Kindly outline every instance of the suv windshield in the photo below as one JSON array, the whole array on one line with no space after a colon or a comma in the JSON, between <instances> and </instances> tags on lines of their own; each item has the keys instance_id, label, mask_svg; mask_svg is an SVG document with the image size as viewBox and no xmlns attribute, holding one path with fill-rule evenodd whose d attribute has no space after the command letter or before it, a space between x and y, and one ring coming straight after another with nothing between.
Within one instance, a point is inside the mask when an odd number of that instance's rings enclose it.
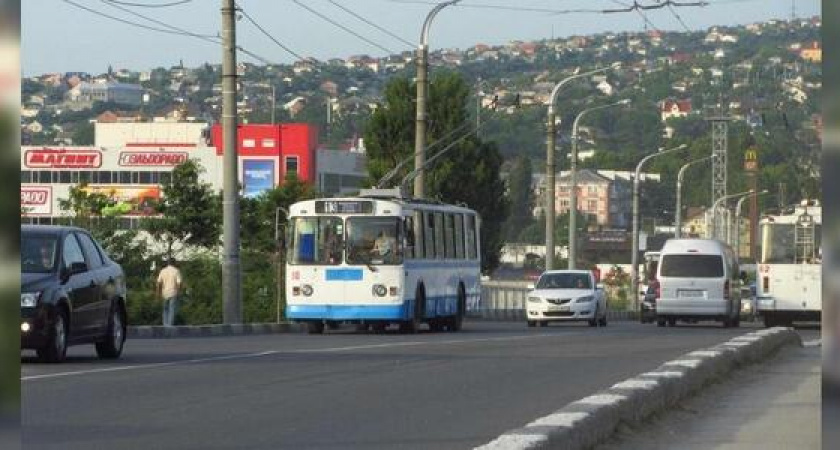
<instances>
[{"instance_id":1,"label":"suv windshield","mask_svg":"<svg viewBox=\"0 0 840 450\"><path fill-rule=\"evenodd\" d=\"M398 218L392 217L373 218L369 217L356 217L347 219L347 264L393 265L402 263L403 252Z\"/></svg>"},{"instance_id":2,"label":"suv windshield","mask_svg":"<svg viewBox=\"0 0 840 450\"><path fill-rule=\"evenodd\" d=\"M343 237L343 228L342 219L335 217L301 217L293 219L291 226L291 236L287 259L291 265L339 265L342 261Z\"/></svg>"},{"instance_id":3,"label":"suv windshield","mask_svg":"<svg viewBox=\"0 0 840 450\"><path fill-rule=\"evenodd\" d=\"M21 234L21 272L26 273L50 273L54 271L56 264L57 240L55 236L43 235Z\"/></svg>"},{"instance_id":4,"label":"suv windshield","mask_svg":"<svg viewBox=\"0 0 840 450\"><path fill-rule=\"evenodd\" d=\"M536 289L591 289L590 279L588 275L576 273L560 273L556 274L544 274L539 280Z\"/></svg>"},{"instance_id":5,"label":"suv windshield","mask_svg":"<svg viewBox=\"0 0 840 450\"><path fill-rule=\"evenodd\" d=\"M663 256L661 264L661 277L706 278L719 278L724 276L723 258L719 255L687 254L672 254Z\"/></svg>"}]
</instances>

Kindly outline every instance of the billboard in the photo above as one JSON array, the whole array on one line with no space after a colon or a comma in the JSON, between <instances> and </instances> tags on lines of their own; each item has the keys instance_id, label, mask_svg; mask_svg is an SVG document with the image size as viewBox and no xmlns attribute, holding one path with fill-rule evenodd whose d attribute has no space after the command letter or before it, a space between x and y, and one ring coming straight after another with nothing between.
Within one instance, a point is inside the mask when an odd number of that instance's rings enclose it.
<instances>
[{"instance_id":1,"label":"billboard","mask_svg":"<svg viewBox=\"0 0 840 450\"><path fill-rule=\"evenodd\" d=\"M48 186L21 186L20 191L20 199L22 215L29 216L49 216L52 212L52 187Z\"/></svg>"},{"instance_id":2,"label":"billboard","mask_svg":"<svg viewBox=\"0 0 840 450\"><path fill-rule=\"evenodd\" d=\"M173 167L187 161L189 154L186 152L155 152L133 151L125 151L120 153L119 161L119 165L125 167Z\"/></svg>"},{"instance_id":3,"label":"billboard","mask_svg":"<svg viewBox=\"0 0 840 450\"><path fill-rule=\"evenodd\" d=\"M43 148L26 150L24 154L24 163L27 168L80 169L100 168L102 165L102 152L98 150L89 148Z\"/></svg>"},{"instance_id":4,"label":"billboard","mask_svg":"<svg viewBox=\"0 0 840 450\"><path fill-rule=\"evenodd\" d=\"M112 185L95 185L88 185L83 189L89 193L98 193L103 194L115 201L115 205L103 209L102 216L148 216L157 214L153 205L161 198L161 188L157 186Z\"/></svg>"},{"instance_id":5,"label":"billboard","mask_svg":"<svg viewBox=\"0 0 840 450\"><path fill-rule=\"evenodd\" d=\"M275 166L276 164L274 160L243 160L243 174L244 196L248 198L255 197L265 191L273 189L275 185Z\"/></svg>"}]
</instances>

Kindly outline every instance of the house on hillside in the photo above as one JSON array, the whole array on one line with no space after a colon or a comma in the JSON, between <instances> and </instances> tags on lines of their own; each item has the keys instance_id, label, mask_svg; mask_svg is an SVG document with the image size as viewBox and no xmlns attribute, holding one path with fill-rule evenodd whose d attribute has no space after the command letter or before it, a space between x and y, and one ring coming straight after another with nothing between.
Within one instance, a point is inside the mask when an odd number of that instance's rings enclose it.
<instances>
[{"instance_id":1,"label":"house on hillside","mask_svg":"<svg viewBox=\"0 0 840 450\"><path fill-rule=\"evenodd\" d=\"M692 113L692 104L690 99L678 100L673 100L669 99L660 102L660 113L662 122L667 122L668 119L679 117L685 117Z\"/></svg>"}]
</instances>

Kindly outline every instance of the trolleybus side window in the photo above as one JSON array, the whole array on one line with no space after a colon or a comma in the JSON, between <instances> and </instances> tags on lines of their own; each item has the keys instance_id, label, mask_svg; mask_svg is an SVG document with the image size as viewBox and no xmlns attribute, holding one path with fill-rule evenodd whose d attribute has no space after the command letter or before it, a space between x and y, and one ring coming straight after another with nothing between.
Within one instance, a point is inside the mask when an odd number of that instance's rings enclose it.
<instances>
[{"instance_id":1,"label":"trolleybus side window","mask_svg":"<svg viewBox=\"0 0 840 450\"><path fill-rule=\"evenodd\" d=\"M472 260L477 259L476 236L476 219L474 215L466 215L466 232L467 254L468 259Z\"/></svg>"},{"instance_id":2,"label":"trolleybus side window","mask_svg":"<svg viewBox=\"0 0 840 450\"><path fill-rule=\"evenodd\" d=\"M445 257L448 259L455 259L455 247L456 249L455 241L454 214L444 214L445 226Z\"/></svg>"},{"instance_id":3,"label":"trolleybus side window","mask_svg":"<svg viewBox=\"0 0 840 450\"><path fill-rule=\"evenodd\" d=\"M414 221L413 217L405 217L402 222L403 226L405 240L404 255L406 259L415 259L415 246Z\"/></svg>"},{"instance_id":4,"label":"trolleybus side window","mask_svg":"<svg viewBox=\"0 0 840 450\"><path fill-rule=\"evenodd\" d=\"M455 214L455 230L456 252L456 259L465 259L464 246L464 225L463 214Z\"/></svg>"},{"instance_id":5,"label":"trolleybus side window","mask_svg":"<svg viewBox=\"0 0 840 450\"><path fill-rule=\"evenodd\" d=\"M424 257L424 222L422 213L415 210L413 219L414 247L414 258L421 259Z\"/></svg>"},{"instance_id":6,"label":"trolleybus side window","mask_svg":"<svg viewBox=\"0 0 840 450\"><path fill-rule=\"evenodd\" d=\"M424 234L425 250L425 259L435 259L435 251L434 214L430 212L423 212L425 228Z\"/></svg>"},{"instance_id":7,"label":"trolleybus side window","mask_svg":"<svg viewBox=\"0 0 840 450\"><path fill-rule=\"evenodd\" d=\"M441 259L445 258L445 242L444 233L443 218L443 214L439 212L434 213L435 239L435 255L437 259Z\"/></svg>"}]
</instances>

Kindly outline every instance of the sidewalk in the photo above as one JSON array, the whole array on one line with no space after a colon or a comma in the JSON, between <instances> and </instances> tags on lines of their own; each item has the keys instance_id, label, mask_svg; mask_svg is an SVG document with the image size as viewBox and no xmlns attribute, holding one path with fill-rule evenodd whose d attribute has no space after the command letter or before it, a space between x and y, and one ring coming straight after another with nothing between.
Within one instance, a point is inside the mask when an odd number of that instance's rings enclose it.
<instances>
[{"instance_id":1,"label":"sidewalk","mask_svg":"<svg viewBox=\"0 0 840 450\"><path fill-rule=\"evenodd\" d=\"M796 449L808 450L821 448L821 393L820 347L788 348L766 363L744 369L731 375L732 379L712 387L639 429L623 428L610 442L597 448L601 450L636 449L664 450L677 448L695 450Z\"/></svg>"}]
</instances>

